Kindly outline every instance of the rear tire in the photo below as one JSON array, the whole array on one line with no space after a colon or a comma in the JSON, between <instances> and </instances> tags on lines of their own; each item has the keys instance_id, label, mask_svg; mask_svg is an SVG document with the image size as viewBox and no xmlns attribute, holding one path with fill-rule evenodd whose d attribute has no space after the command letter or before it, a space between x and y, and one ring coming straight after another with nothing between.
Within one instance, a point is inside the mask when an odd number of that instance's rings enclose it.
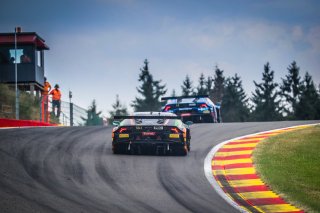
<instances>
[{"instance_id":1,"label":"rear tire","mask_svg":"<svg viewBox=\"0 0 320 213\"><path fill-rule=\"evenodd\" d=\"M189 153L188 152L184 147L181 151L181 156L185 156Z\"/></svg>"},{"instance_id":2,"label":"rear tire","mask_svg":"<svg viewBox=\"0 0 320 213\"><path fill-rule=\"evenodd\" d=\"M188 154L188 150L187 147L183 146L184 147L178 147L176 150L176 154L179 156L186 156Z\"/></svg>"},{"instance_id":3,"label":"rear tire","mask_svg":"<svg viewBox=\"0 0 320 213\"><path fill-rule=\"evenodd\" d=\"M214 123L214 118L210 115L209 115L205 117L205 122L210 123Z\"/></svg>"},{"instance_id":4,"label":"rear tire","mask_svg":"<svg viewBox=\"0 0 320 213\"><path fill-rule=\"evenodd\" d=\"M221 123L221 118L220 109L216 109L217 115L217 123Z\"/></svg>"},{"instance_id":5,"label":"rear tire","mask_svg":"<svg viewBox=\"0 0 320 213\"><path fill-rule=\"evenodd\" d=\"M121 154L121 151L119 147L115 146L114 145L112 150L114 155L115 154Z\"/></svg>"},{"instance_id":6,"label":"rear tire","mask_svg":"<svg viewBox=\"0 0 320 213\"><path fill-rule=\"evenodd\" d=\"M187 149L189 153L191 149L190 138L187 142Z\"/></svg>"}]
</instances>

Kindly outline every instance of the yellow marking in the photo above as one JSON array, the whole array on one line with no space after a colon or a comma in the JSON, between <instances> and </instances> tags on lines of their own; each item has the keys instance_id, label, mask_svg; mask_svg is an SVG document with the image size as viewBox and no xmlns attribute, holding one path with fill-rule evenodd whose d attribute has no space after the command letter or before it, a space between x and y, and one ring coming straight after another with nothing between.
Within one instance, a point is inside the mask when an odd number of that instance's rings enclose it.
<instances>
[{"instance_id":1,"label":"yellow marking","mask_svg":"<svg viewBox=\"0 0 320 213\"><path fill-rule=\"evenodd\" d=\"M226 175L238 175L251 174L255 174L255 169L252 167L248 168L244 168L228 169L224 170Z\"/></svg>"},{"instance_id":2,"label":"yellow marking","mask_svg":"<svg viewBox=\"0 0 320 213\"><path fill-rule=\"evenodd\" d=\"M222 188L223 188L223 185L219 182L221 181L217 181L218 185Z\"/></svg>"},{"instance_id":3,"label":"yellow marking","mask_svg":"<svg viewBox=\"0 0 320 213\"><path fill-rule=\"evenodd\" d=\"M224 152L219 152L219 151L214 155L216 156L223 157L237 155L241 155L252 154L253 150L245 150L243 151Z\"/></svg>"},{"instance_id":4,"label":"yellow marking","mask_svg":"<svg viewBox=\"0 0 320 213\"><path fill-rule=\"evenodd\" d=\"M267 133L263 133L256 135L259 136L271 136L283 133L289 130L276 130L278 131L274 131Z\"/></svg>"},{"instance_id":5,"label":"yellow marking","mask_svg":"<svg viewBox=\"0 0 320 213\"><path fill-rule=\"evenodd\" d=\"M263 137L256 137L250 138L252 137L248 138L240 139L229 141L232 142L249 142L254 141L266 139Z\"/></svg>"},{"instance_id":6,"label":"yellow marking","mask_svg":"<svg viewBox=\"0 0 320 213\"><path fill-rule=\"evenodd\" d=\"M244 158L244 159L228 160L216 160L212 161L212 165L228 165L232 164L245 163L252 163L252 159L250 158Z\"/></svg>"},{"instance_id":7,"label":"yellow marking","mask_svg":"<svg viewBox=\"0 0 320 213\"><path fill-rule=\"evenodd\" d=\"M253 147L257 146L258 143L249 143L245 144L228 144L223 146L222 148L240 148Z\"/></svg>"},{"instance_id":8,"label":"yellow marking","mask_svg":"<svg viewBox=\"0 0 320 213\"><path fill-rule=\"evenodd\" d=\"M300 126L292 128L292 130L301 129L307 128L311 126L309 125L302 125L304 126ZM290 130L291 130L291 129L290 128Z\"/></svg>"},{"instance_id":9,"label":"yellow marking","mask_svg":"<svg viewBox=\"0 0 320 213\"><path fill-rule=\"evenodd\" d=\"M253 186L264 185L264 184L261 179L247 179L245 180L233 180L227 181L234 187L238 187Z\"/></svg>"},{"instance_id":10,"label":"yellow marking","mask_svg":"<svg viewBox=\"0 0 320 213\"><path fill-rule=\"evenodd\" d=\"M119 134L119 138L129 138L129 134Z\"/></svg>"},{"instance_id":11,"label":"yellow marking","mask_svg":"<svg viewBox=\"0 0 320 213\"><path fill-rule=\"evenodd\" d=\"M267 198L278 198L279 196L273 192L271 191L261 191L257 192L247 192L239 193L239 194L242 198L246 200L250 199Z\"/></svg>"},{"instance_id":12,"label":"yellow marking","mask_svg":"<svg viewBox=\"0 0 320 213\"><path fill-rule=\"evenodd\" d=\"M271 136L277 135L283 132L277 132L275 133L271 133L261 134L260 136L268 137Z\"/></svg>"},{"instance_id":13,"label":"yellow marking","mask_svg":"<svg viewBox=\"0 0 320 213\"><path fill-rule=\"evenodd\" d=\"M301 210L289 204L275 204L273 205L266 205L258 206L262 211L267 212L286 212L295 211L299 211Z\"/></svg>"},{"instance_id":14,"label":"yellow marking","mask_svg":"<svg viewBox=\"0 0 320 213\"><path fill-rule=\"evenodd\" d=\"M226 175L224 174L225 170L221 169L223 170L219 169L215 170L217 169L213 170L213 175Z\"/></svg>"},{"instance_id":15,"label":"yellow marking","mask_svg":"<svg viewBox=\"0 0 320 213\"><path fill-rule=\"evenodd\" d=\"M169 138L179 138L181 136L178 134L171 134L170 133Z\"/></svg>"}]
</instances>

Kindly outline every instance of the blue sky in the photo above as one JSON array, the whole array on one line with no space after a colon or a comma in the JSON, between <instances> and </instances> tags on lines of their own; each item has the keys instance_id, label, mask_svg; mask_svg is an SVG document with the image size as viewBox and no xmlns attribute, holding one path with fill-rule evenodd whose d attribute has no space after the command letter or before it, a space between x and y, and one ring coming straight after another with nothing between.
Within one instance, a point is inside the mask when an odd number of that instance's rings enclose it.
<instances>
[{"instance_id":1,"label":"blue sky","mask_svg":"<svg viewBox=\"0 0 320 213\"><path fill-rule=\"evenodd\" d=\"M253 80L261 82L263 66L266 62L270 62L271 67L275 72L275 79L278 83L287 73L287 68L294 59L300 67L302 76L307 71L312 75L315 83L320 84L320 0L270 0L266 1L252 0L207 1L193 0L151 1L137 0L77 0L54 0L3 0L0 9L0 32L12 32L15 26L21 26L23 31L36 32L45 39L50 50L45 53L45 63L46 75L51 84L59 83L62 89L64 100L68 100L67 95L69 89L73 91L73 102L85 108L89 107L91 100L96 99L99 109L106 114L115 100L116 94L119 94L120 98L128 107L137 95L138 77L145 58L150 61L150 70L155 79L161 79L167 86L169 95L174 88L179 95L182 82L187 74L191 77L196 87L200 73L213 76L216 64L223 69L225 76L232 76L237 72L241 77L246 91L249 96L254 89Z\"/></svg>"}]
</instances>

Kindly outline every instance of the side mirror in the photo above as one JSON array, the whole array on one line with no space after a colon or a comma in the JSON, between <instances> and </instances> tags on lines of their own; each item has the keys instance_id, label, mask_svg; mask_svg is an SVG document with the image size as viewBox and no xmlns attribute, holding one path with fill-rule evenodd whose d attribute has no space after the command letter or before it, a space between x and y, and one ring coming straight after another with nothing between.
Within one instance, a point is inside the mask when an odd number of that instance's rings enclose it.
<instances>
[{"instance_id":1,"label":"side mirror","mask_svg":"<svg viewBox=\"0 0 320 213\"><path fill-rule=\"evenodd\" d=\"M187 121L185 124L188 126L192 125L194 123L191 121Z\"/></svg>"},{"instance_id":2,"label":"side mirror","mask_svg":"<svg viewBox=\"0 0 320 213\"><path fill-rule=\"evenodd\" d=\"M119 126L120 125L120 121L113 121L112 125L113 124L115 126Z\"/></svg>"}]
</instances>

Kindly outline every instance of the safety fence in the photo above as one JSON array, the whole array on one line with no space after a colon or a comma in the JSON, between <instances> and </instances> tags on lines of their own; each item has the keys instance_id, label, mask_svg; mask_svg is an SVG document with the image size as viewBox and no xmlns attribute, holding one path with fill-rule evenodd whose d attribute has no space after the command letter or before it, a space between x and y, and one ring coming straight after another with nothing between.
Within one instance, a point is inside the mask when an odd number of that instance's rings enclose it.
<instances>
[{"instance_id":1,"label":"safety fence","mask_svg":"<svg viewBox=\"0 0 320 213\"><path fill-rule=\"evenodd\" d=\"M60 123L66 126L83 126L85 121L82 119L86 119L87 117L87 110L73 103L62 101L61 104L61 112L59 120L60 120ZM52 110L52 104L51 106L51 112Z\"/></svg>"},{"instance_id":2,"label":"safety fence","mask_svg":"<svg viewBox=\"0 0 320 213\"><path fill-rule=\"evenodd\" d=\"M71 102L69 102L61 101L60 111L61 110L58 120L54 120L54 122L58 122L63 125L66 126L83 126L85 122L84 119L88 118L87 117L87 110ZM56 114L56 109L54 111L53 107L52 102L49 101L49 105L48 110L50 118L49 118L52 122ZM47 113L43 109L42 112Z\"/></svg>"}]
</instances>

